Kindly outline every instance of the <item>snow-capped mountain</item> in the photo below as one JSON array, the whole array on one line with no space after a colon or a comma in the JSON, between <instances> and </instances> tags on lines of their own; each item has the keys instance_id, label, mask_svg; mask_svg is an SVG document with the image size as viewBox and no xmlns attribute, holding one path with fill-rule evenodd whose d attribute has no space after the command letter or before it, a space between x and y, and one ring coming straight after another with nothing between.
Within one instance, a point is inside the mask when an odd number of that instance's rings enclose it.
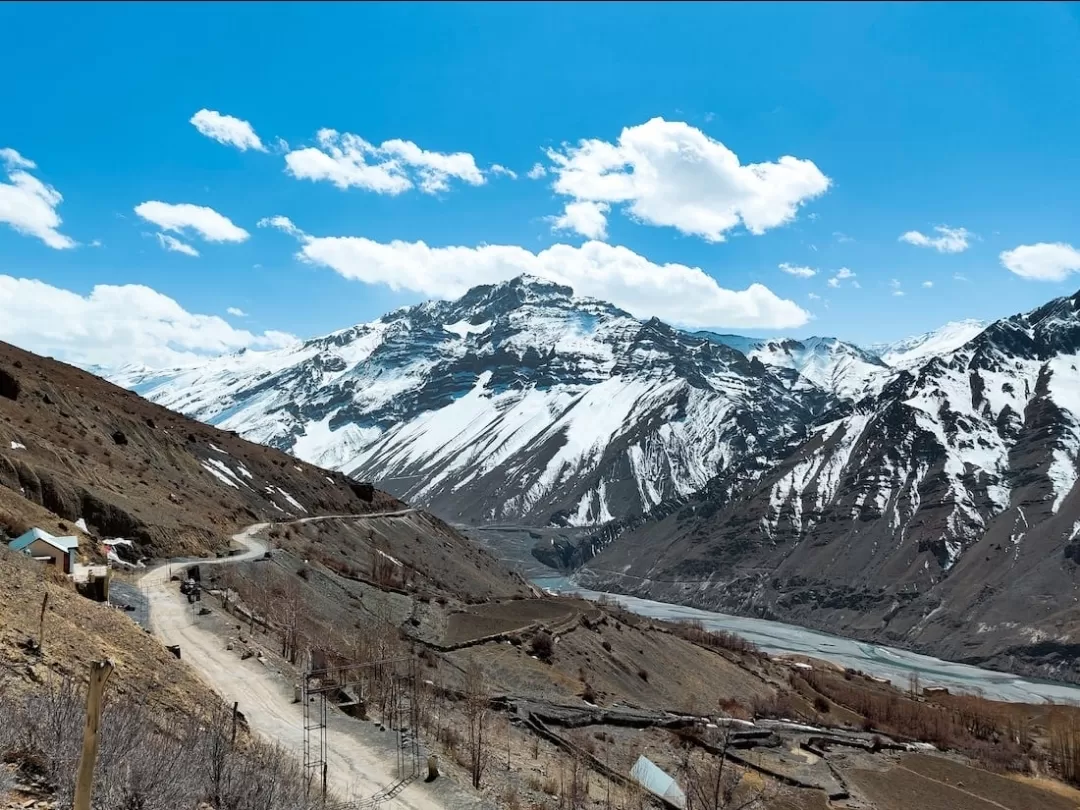
<instances>
[{"instance_id":1,"label":"snow-capped mountain","mask_svg":"<svg viewBox=\"0 0 1080 810\"><path fill-rule=\"evenodd\" d=\"M969 319L948 323L933 331L903 339L893 343L877 344L870 347L885 363L892 367L900 369L915 367L933 357L944 355L959 348L982 332L989 324L984 321Z\"/></svg>"},{"instance_id":2,"label":"snow-capped mountain","mask_svg":"<svg viewBox=\"0 0 1080 810\"><path fill-rule=\"evenodd\" d=\"M836 401L831 394L787 368L770 367L722 344L675 329L655 319L644 323L605 302L574 296L571 289L532 277L473 289L454 302L430 302L394 311L381 319L276 351L240 353L169 371L125 368L111 378L156 402L251 439L285 449L306 460L380 482L385 489L458 520L587 526L648 509L667 498L690 495L726 467L782 439L801 435L808 423Z\"/></svg>"},{"instance_id":3,"label":"snow-capped mountain","mask_svg":"<svg viewBox=\"0 0 1080 810\"><path fill-rule=\"evenodd\" d=\"M801 340L785 338L759 340L736 335L721 335L709 332L696 332L700 336L731 347L751 358L773 367L791 369L816 386L845 399L856 399L871 391L880 390L886 379L895 372L888 364L875 354L850 343L829 337L812 337Z\"/></svg>"},{"instance_id":4,"label":"snow-capped mountain","mask_svg":"<svg viewBox=\"0 0 1080 810\"><path fill-rule=\"evenodd\" d=\"M981 328L973 322L954 326L935 340L962 344L890 378L880 392L823 418L803 441L773 448L772 459L748 458L728 468L699 495L658 509L647 518L609 529L589 550L596 555L581 574L587 584L705 606L775 616L837 631L932 650L937 654L991 662L1009 659L1041 673L1080 678L1075 652L1080 648L1080 492L1076 485L1080 452L1080 293ZM934 343L934 337L908 343L906 358Z\"/></svg>"}]
</instances>

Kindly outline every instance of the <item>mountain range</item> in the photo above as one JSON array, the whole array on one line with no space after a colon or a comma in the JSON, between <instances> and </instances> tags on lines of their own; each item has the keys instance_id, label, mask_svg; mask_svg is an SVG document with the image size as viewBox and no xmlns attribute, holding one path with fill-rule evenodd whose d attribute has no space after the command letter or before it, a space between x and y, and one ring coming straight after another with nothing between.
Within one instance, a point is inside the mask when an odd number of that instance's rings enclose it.
<instances>
[{"instance_id":1,"label":"mountain range","mask_svg":"<svg viewBox=\"0 0 1080 810\"><path fill-rule=\"evenodd\" d=\"M379 482L387 490L461 524L584 527L587 540L547 542L535 554L594 588L780 619L967 660L1057 677L1080 678L1073 663L1080 555L1080 497L1073 494L1080 448L1080 294L990 324L965 320L891 345L860 347L834 338L766 339L680 330L654 319L646 321L551 282L525 277L471 290L461 298L402 308L375 321L272 352L244 352L177 369L123 368L111 378L160 404L316 463Z\"/></svg>"},{"instance_id":2,"label":"mountain range","mask_svg":"<svg viewBox=\"0 0 1080 810\"><path fill-rule=\"evenodd\" d=\"M943 657L1058 678L1078 679L1080 496L1075 490L1080 439L1080 296L1056 299L1034 311L994 322L960 346L895 372L881 389L828 413L811 426L803 440L774 447L770 459L750 459L725 471L693 497L663 504L643 518L615 522L578 548L558 550L564 563L579 567L578 580L593 587L789 621L862 638L923 650Z\"/></svg>"},{"instance_id":3,"label":"mountain range","mask_svg":"<svg viewBox=\"0 0 1080 810\"><path fill-rule=\"evenodd\" d=\"M378 481L396 494L462 522L586 526L646 512L668 498L689 496L734 463L802 433L823 413L867 392L880 390L894 369L877 354L833 338L759 340L676 329L655 319L644 322L605 302L576 296L570 288L524 276L502 284L475 288L454 302L435 301L401 309L374 321L275 351L239 353L176 369L122 368L108 377L157 403L319 464ZM923 347L963 342L974 324L917 337L896 351L912 357Z\"/></svg>"}]
</instances>

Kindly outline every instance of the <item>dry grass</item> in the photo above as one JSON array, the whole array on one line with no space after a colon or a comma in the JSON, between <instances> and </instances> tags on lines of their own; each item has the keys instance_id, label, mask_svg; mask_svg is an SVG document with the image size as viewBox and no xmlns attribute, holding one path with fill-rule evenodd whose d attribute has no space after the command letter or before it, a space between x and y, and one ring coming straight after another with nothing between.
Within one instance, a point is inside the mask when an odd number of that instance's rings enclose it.
<instances>
[{"instance_id":1,"label":"dry grass","mask_svg":"<svg viewBox=\"0 0 1080 810\"><path fill-rule=\"evenodd\" d=\"M165 724L162 717L138 702L106 699L101 721L101 740L94 780L94 806L122 810L174 810L204 801L213 806L238 810L303 810L316 805L306 802L301 767L295 758L278 749L233 733L233 714L220 701L203 707L201 714L173 714ZM10 690L0 683L0 760L44 779L59 806L70 806L83 735L84 690L67 681L53 681L32 689Z\"/></svg>"},{"instance_id":2,"label":"dry grass","mask_svg":"<svg viewBox=\"0 0 1080 810\"><path fill-rule=\"evenodd\" d=\"M110 691L119 697L149 701L162 709L196 705L210 698L211 694L192 672L137 626L121 611L80 597L66 580L61 584L49 580L46 568L21 555L0 547L0 661L8 670L26 677L43 678L49 673L78 680L84 678L90 662L109 658L117 665L110 682ZM40 655L27 651L25 641L38 636L42 601L48 594L43 650Z\"/></svg>"}]
</instances>

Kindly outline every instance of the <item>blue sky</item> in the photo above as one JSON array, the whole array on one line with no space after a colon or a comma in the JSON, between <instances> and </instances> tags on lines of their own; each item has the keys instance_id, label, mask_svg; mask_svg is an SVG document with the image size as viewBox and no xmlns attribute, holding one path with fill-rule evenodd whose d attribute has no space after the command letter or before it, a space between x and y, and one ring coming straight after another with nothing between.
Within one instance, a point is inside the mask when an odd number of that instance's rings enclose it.
<instances>
[{"instance_id":1,"label":"blue sky","mask_svg":"<svg viewBox=\"0 0 1080 810\"><path fill-rule=\"evenodd\" d=\"M0 285L3 339L85 362L160 361L171 351L218 351L322 333L522 267L554 274L645 315L750 334L834 335L862 343L892 340L962 318L997 318L1076 290L1080 241L1080 30L1077 6L1061 4L452 4L124 4L0 4L0 70L9 77L0 118L0 147L10 150L0 192L0 274L44 283ZM200 109L248 122L266 151L218 142L190 122ZM147 201L212 209L247 234L241 241L184 225L191 209L156 211L154 223L134 211ZM405 190L372 190L356 160ZM71 333L38 325L49 310L77 322ZM143 285L161 295L125 288L89 296L96 285ZM273 215L290 219L296 231L257 225ZM359 159L345 132L373 146ZM200 255L166 250L166 236ZM785 273L782 266L816 270L812 278ZM525 176L537 162L547 170L539 180ZM762 180L746 164L769 164ZM64 197L41 208L42 194Z\"/></svg>"}]
</instances>

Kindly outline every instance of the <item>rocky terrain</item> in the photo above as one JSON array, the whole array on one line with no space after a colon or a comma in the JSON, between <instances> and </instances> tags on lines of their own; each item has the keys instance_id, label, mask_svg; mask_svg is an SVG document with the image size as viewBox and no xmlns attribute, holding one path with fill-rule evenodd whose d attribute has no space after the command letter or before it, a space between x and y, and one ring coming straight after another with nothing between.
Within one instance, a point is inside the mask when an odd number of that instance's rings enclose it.
<instances>
[{"instance_id":1,"label":"rocky terrain","mask_svg":"<svg viewBox=\"0 0 1080 810\"><path fill-rule=\"evenodd\" d=\"M563 561L570 566L588 563L577 577L595 587L731 611L779 618L848 635L926 651L942 657L1070 680L1080 679L1076 658L1079 611L1080 505L1075 489L1080 433L1080 297L1058 299L1034 311L995 322L959 348L892 376L879 392L845 405L815 423L805 440L773 447L768 460L754 459L721 475L696 497L663 505L647 518L614 525L582 546L564 550Z\"/></svg>"}]
</instances>

